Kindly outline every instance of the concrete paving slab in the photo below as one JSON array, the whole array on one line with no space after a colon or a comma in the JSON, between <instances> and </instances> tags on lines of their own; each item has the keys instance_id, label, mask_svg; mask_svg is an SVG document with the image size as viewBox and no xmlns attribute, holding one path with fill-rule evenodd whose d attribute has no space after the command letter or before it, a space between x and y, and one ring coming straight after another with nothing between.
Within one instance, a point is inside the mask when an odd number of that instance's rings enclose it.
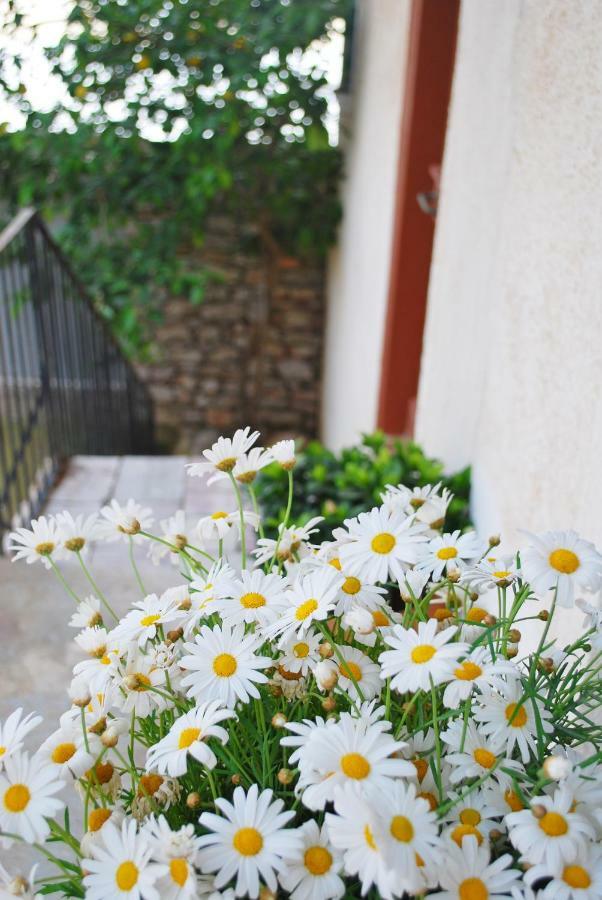
<instances>
[{"instance_id":1,"label":"concrete paving slab","mask_svg":"<svg viewBox=\"0 0 602 900\"><path fill-rule=\"evenodd\" d=\"M169 504L173 510L182 506L184 499L186 477L184 467L185 457L131 457L125 456L122 461L113 495L119 502L132 498L151 506L156 503Z\"/></svg>"},{"instance_id":2,"label":"concrete paving slab","mask_svg":"<svg viewBox=\"0 0 602 900\"><path fill-rule=\"evenodd\" d=\"M52 496L53 502L58 504L73 501L80 503L90 501L103 505L112 494L120 464L120 457L114 456L73 456L70 461L66 472L63 478L54 490Z\"/></svg>"}]
</instances>

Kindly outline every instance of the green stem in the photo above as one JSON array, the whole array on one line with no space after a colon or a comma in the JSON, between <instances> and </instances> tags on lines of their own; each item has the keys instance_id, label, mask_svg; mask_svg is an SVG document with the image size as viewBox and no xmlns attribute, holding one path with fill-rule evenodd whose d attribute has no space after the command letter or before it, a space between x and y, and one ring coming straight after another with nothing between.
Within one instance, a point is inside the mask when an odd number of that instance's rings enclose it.
<instances>
[{"instance_id":1,"label":"green stem","mask_svg":"<svg viewBox=\"0 0 602 900\"><path fill-rule=\"evenodd\" d=\"M287 470L288 482L288 496L284 519L280 527L275 547L274 554L269 566L270 571L278 558L278 552L281 541L288 524L292 508L293 494L293 479L292 470Z\"/></svg>"},{"instance_id":2,"label":"green stem","mask_svg":"<svg viewBox=\"0 0 602 900\"><path fill-rule=\"evenodd\" d=\"M248 484L248 488L252 503L254 512L258 517L258 525L260 537L263 539L265 535L260 513L259 506L254 488L253 488L252 484Z\"/></svg>"},{"instance_id":3,"label":"green stem","mask_svg":"<svg viewBox=\"0 0 602 900\"><path fill-rule=\"evenodd\" d=\"M439 796L440 799L443 796L442 791L441 768L441 745L439 731L439 724L437 712L437 694L435 685L432 678L429 675L431 686L432 712L432 721L435 739L436 763L436 779Z\"/></svg>"},{"instance_id":4,"label":"green stem","mask_svg":"<svg viewBox=\"0 0 602 900\"><path fill-rule=\"evenodd\" d=\"M105 596L98 586L84 561L80 552L78 551L76 555L79 561L81 567L86 577L90 583L96 595L106 607L110 614L118 621L118 617L114 610L113 610Z\"/></svg>"},{"instance_id":5,"label":"green stem","mask_svg":"<svg viewBox=\"0 0 602 900\"><path fill-rule=\"evenodd\" d=\"M235 491L239 511L241 544L242 569L246 569L246 538L245 529L244 510L242 500L242 496L237 482L231 471L228 474Z\"/></svg>"},{"instance_id":6,"label":"green stem","mask_svg":"<svg viewBox=\"0 0 602 900\"><path fill-rule=\"evenodd\" d=\"M71 588L65 579L62 573L50 556L47 556L48 560L53 571L60 582L69 595L79 604L80 600L78 596Z\"/></svg>"},{"instance_id":7,"label":"green stem","mask_svg":"<svg viewBox=\"0 0 602 900\"><path fill-rule=\"evenodd\" d=\"M143 583L137 566L135 561L134 554L134 545L133 540L131 534L129 537L129 555L131 564L139 587L142 592L143 596L145 597L147 593Z\"/></svg>"}]
</instances>

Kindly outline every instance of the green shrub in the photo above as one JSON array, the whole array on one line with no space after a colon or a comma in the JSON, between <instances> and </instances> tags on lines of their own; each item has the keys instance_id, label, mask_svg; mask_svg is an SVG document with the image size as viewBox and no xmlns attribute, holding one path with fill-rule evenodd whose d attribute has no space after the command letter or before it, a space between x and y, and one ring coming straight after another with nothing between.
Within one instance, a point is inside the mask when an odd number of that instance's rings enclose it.
<instances>
[{"instance_id":1,"label":"green shrub","mask_svg":"<svg viewBox=\"0 0 602 900\"><path fill-rule=\"evenodd\" d=\"M295 471L293 499L290 521L302 525L312 516L324 516L316 541L328 539L333 528L343 524L344 520L381 503L380 495L387 484L395 485L402 483L410 488L440 482L454 494L445 520L448 530L463 529L471 524L469 515L470 471L468 467L452 475L444 475L441 462L426 456L420 446L412 441L388 438L381 431L370 435L364 435L360 444L343 450L337 455L316 441L308 443L298 455ZM264 515L264 523L271 534L275 533L278 523L283 520L288 494L288 476L279 464L273 464L261 472L255 485Z\"/></svg>"}]
</instances>

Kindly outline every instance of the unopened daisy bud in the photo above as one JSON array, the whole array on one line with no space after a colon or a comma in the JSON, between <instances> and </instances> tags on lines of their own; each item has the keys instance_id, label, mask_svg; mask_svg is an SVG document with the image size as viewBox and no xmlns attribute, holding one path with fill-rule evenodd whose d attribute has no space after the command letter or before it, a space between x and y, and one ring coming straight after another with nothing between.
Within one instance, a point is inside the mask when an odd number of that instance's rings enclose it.
<instances>
[{"instance_id":1,"label":"unopened daisy bud","mask_svg":"<svg viewBox=\"0 0 602 900\"><path fill-rule=\"evenodd\" d=\"M503 833L497 829L492 829L489 836L492 841L495 841L500 839L503 835Z\"/></svg>"},{"instance_id":2,"label":"unopened daisy bud","mask_svg":"<svg viewBox=\"0 0 602 900\"><path fill-rule=\"evenodd\" d=\"M259 893L259 900L277 900L277 892L273 891L266 886L261 886Z\"/></svg>"},{"instance_id":3,"label":"unopened daisy bud","mask_svg":"<svg viewBox=\"0 0 602 900\"><path fill-rule=\"evenodd\" d=\"M201 805L202 800L200 794L197 792L190 792L186 798L186 804L188 808L193 810L197 808Z\"/></svg>"},{"instance_id":4,"label":"unopened daisy bud","mask_svg":"<svg viewBox=\"0 0 602 900\"><path fill-rule=\"evenodd\" d=\"M231 782L234 786L238 786L241 782L241 777L239 773L234 773L231 777Z\"/></svg>"},{"instance_id":5,"label":"unopened daisy bud","mask_svg":"<svg viewBox=\"0 0 602 900\"><path fill-rule=\"evenodd\" d=\"M89 688L86 682L80 677L75 677L72 681L69 690L69 696L73 704L79 707L85 707L91 702L91 696Z\"/></svg>"},{"instance_id":6,"label":"unopened daisy bud","mask_svg":"<svg viewBox=\"0 0 602 900\"><path fill-rule=\"evenodd\" d=\"M510 644L506 647L506 651L505 655L507 659L515 658L518 654L518 646L515 644Z\"/></svg>"},{"instance_id":7,"label":"unopened daisy bud","mask_svg":"<svg viewBox=\"0 0 602 900\"><path fill-rule=\"evenodd\" d=\"M469 596L472 602L476 602L479 598L480 596L478 592L476 591L472 591Z\"/></svg>"},{"instance_id":8,"label":"unopened daisy bud","mask_svg":"<svg viewBox=\"0 0 602 900\"><path fill-rule=\"evenodd\" d=\"M178 628L172 630L167 633L166 637L168 642L173 644L177 642L183 635L183 628Z\"/></svg>"},{"instance_id":9,"label":"unopened daisy bud","mask_svg":"<svg viewBox=\"0 0 602 900\"><path fill-rule=\"evenodd\" d=\"M327 641L320 643L319 649L319 653L322 659L330 659L334 654L334 649L331 643Z\"/></svg>"},{"instance_id":10,"label":"unopened daisy bud","mask_svg":"<svg viewBox=\"0 0 602 900\"><path fill-rule=\"evenodd\" d=\"M335 664L330 660L323 660L317 664L314 672L315 680L320 690L325 691L329 691L333 689L337 683L338 679L338 670Z\"/></svg>"},{"instance_id":11,"label":"unopened daisy bud","mask_svg":"<svg viewBox=\"0 0 602 900\"><path fill-rule=\"evenodd\" d=\"M544 609L538 613L538 618L542 621L546 622L549 618L549 614L548 610Z\"/></svg>"},{"instance_id":12,"label":"unopened daisy bud","mask_svg":"<svg viewBox=\"0 0 602 900\"><path fill-rule=\"evenodd\" d=\"M488 614L484 616L482 621L485 626L490 627L494 626L497 622L497 618L492 614L488 613Z\"/></svg>"},{"instance_id":13,"label":"unopened daisy bud","mask_svg":"<svg viewBox=\"0 0 602 900\"><path fill-rule=\"evenodd\" d=\"M461 573L459 569L455 568L451 570L448 569L447 578L450 582L454 583L458 583L461 577Z\"/></svg>"},{"instance_id":14,"label":"unopened daisy bud","mask_svg":"<svg viewBox=\"0 0 602 900\"><path fill-rule=\"evenodd\" d=\"M323 512L327 515L334 515L337 511L337 506L336 502L331 499L327 499L323 505Z\"/></svg>"},{"instance_id":15,"label":"unopened daisy bud","mask_svg":"<svg viewBox=\"0 0 602 900\"><path fill-rule=\"evenodd\" d=\"M279 729L284 728L288 720L286 716L281 712L277 712L272 718L271 723L273 727Z\"/></svg>"},{"instance_id":16,"label":"unopened daisy bud","mask_svg":"<svg viewBox=\"0 0 602 900\"><path fill-rule=\"evenodd\" d=\"M280 685L273 682L270 682L267 687L268 691L273 697L278 698L283 695L282 687Z\"/></svg>"},{"instance_id":17,"label":"unopened daisy bud","mask_svg":"<svg viewBox=\"0 0 602 900\"><path fill-rule=\"evenodd\" d=\"M335 712L337 704L336 703L336 698L332 695L330 695L322 701L322 705L323 709L327 712Z\"/></svg>"},{"instance_id":18,"label":"unopened daisy bud","mask_svg":"<svg viewBox=\"0 0 602 900\"><path fill-rule=\"evenodd\" d=\"M293 781L294 777L293 771L287 768L281 768L277 774L277 778L280 784L285 785L289 785Z\"/></svg>"},{"instance_id":19,"label":"unopened daisy bud","mask_svg":"<svg viewBox=\"0 0 602 900\"><path fill-rule=\"evenodd\" d=\"M282 440L270 447L270 452L276 462L280 464L282 468L288 471L292 470L296 464L295 449L295 444L293 440Z\"/></svg>"},{"instance_id":20,"label":"unopened daisy bud","mask_svg":"<svg viewBox=\"0 0 602 900\"><path fill-rule=\"evenodd\" d=\"M518 643L521 639L522 635L520 630L514 628L508 632L508 636L509 640L513 643Z\"/></svg>"},{"instance_id":21,"label":"unopened daisy bud","mask_svg":"<svg viewBox=\"0 0 602 900\"><path fill-rule=\"evenodd\" d=\"M114 727L110 726L101 735L101 742L105 747L110 748L115 747L119 740L119 734L118 730Z\"/></svg>"},{"instance_id":22,"label":"unopened daisy bud","mask_svg":"<svg viewBox=\"0 0 602 900\"><path fill-rule=\"evenodd\" d=\"M539 660L540 667L547 673L551 673L555 670L554 660L550 657L544 657Z\"/></svg>"},{"instance_id":23,"label":"unopened daisy bud","mask_svg":"<svg viewBox=\"0 0 602 900\"><path fill-rule=\"evenodd\" d=\"M15 876L6 886L8 894L16 896L24 896L30 892L30 886L27 880L22 876Z\"/></svg>"},{"instance_id":24,"label":"unopened daisy bud","mask_svg":"<svg viewBox=\"0 0 602 900\"><path fill-rule=\"evenodd\" d=\"M499 546L500 542L501 544L501 539L500 535L493 535L488 538L489 547L494 547Z\"/></svg>"},{"instance_id":25,"label":"unopened daisy bud","mask_svg":"<svg viewBox=\"0 0 602 900\"><path fill-rule=\"evenodd\" d=\"M547 778L555 781L559 781L568 777L573 772L573 767L571 763L566 757L551 755L544 760L543 767L543 771Z\"/></svg>"},{"instance_id":26,"label":"unopened daisy bud","mask_svg":"<svg viewBox=\"0 0 602 900\"><path fill-rule=\"evenodd\" d=\"M542 818L546 815L547 811L546 807L541 804L533 804L531 807L531 811L534 817L538 819Z\"/></svg>"},{"instance_id":27,"label":"unopened daisy bud","mask_svg":"<svg viewBox=\"0 0 602 900\"><path fill-rule=\"evenodd\" d=\"M139 521L134 516L131 519L125 520L117 526L118 530L127 535L135 535L141 530L141 526Z\"/></svg>"},{"instance_id":28,"label":"unopened daisy bud","mask_svg":"<svg viewBox=\"0 0 602 900\"><path fill-rule=\"evenodd\" d=\"M355 632L361 635L366 635L370 634L374 631L375 627L374 619L371 613L366 609L355 605L344 617L344 624Z\"/></svg>"},{"instance_id":29,"label":"unopened daisy bud","mask_svg":"<svg viewBox=\"0 0 602 900\"><path fill-rule=\"evenodd\" d=\"M178 607L179 611L180 610L186 611L190 609L192 604L191 600L189 596L186 596L181 602Z\"/></svg>"}]
</instances>

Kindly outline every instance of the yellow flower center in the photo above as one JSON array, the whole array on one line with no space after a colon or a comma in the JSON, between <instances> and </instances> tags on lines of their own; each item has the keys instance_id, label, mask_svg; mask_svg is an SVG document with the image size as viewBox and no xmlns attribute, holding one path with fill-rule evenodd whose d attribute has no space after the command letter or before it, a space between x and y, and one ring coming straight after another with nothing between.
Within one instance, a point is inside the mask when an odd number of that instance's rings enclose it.
<instances>
[{"instance_id":1,"label":"yellow flower center","mask_svg":"<svg viewBox=\"0 0 602 900\"><path fill-rule=\"evenodd\" d=\"M349 778L356 780L361 780L367 777L371 770L370 762L361 754L353 752L342 756L340 762L341 768L344 774Z\"/></svg>"},{"instance_id":2,"label":"yellow flower center","mask_svg":"<svg viewBox=\"0 0 602 900\"><path fill-rule=\"evenodd\" d=\"M293 654L296 658L301 659L306 658L309 654L310 650L309 645L305 642L298 642L293 647Z\"/></svg>"},{"instance_id":3,"label":"yellow flower center","mask_svg":"<svg viewBox=\"0 0 602 900\"><path fill-rule=\"evenodd\" d=\"M482 673L481 667L469 660L464 660L454 673L456 678L465 681L471 681L479 677Z\"/></svg>"},{"instance_id":4,"label":"yellow flower center","mask_svg":"<svg viewBox=\"0 0 602 900\"><path fill-rule=\"evenodd\" d=\"M2 757L6 752L7 748L4 746L0 746L0 757Z\"/></svg>"},{"instance_id":5,"label":"yellow flower center","mask_svg":"<svg viewBox=\"0 0 602 900\"><path fill-rule=\"evenodd\" d=\"M569 886L578 889L587 889L591 884L591 879L589 873L582 867L578 865L571 865L564 868L562 878Z\"/></svg>"},{"instance_id":6,"label":"yellow flower center","mask_svg":"<svg viewBox=\"0 0 602 900\"><path fill-rule=\"evenodd\" d=\"M100 658L99 662L103 665L109 665L111 661L108 655L105 655Z\"/></svg>"},{"instance_id":7,"label":"yellow flower center","mask_svg":"<svg viewBox=\"0 0 602 900\"><path fill-rule=\"evenodd\" d=\"M518 794L510 789L507 789L504 794L505 801L512 811L516 812L520 811L525 808Z\"/></svg>"},{"instance_id":8,"label":"yellow flower center","mask_svg":"<svg viewBox=\"0 0 602 900\"><path fill-rule=\"evenodd\" d=\"M263 844L263 840L262 836L258 830L252 827L243 827L236 832L233 838L233 846L242 856L255 856L262 850Z\"/></svg>"},{"instance_id":9,"label":"yellow flower center","mask_svg":"<svg viewBox=\"0 0 602 900\"><path fill-rule=\"evenodd\" d=\"M212 514L211 515L211 519L216 520L224 519L228 517L228 513L224 511L217 511Z\"/></svg>"},{"instance_id":10,"label":"yellow flower center","mask_svg":"<svg viewBox=\"0 0 602 900\"><path fill-rule=\"evenodd\" d=\"M339 669L341 675L351 680L355 679L356 682L360 682L362 678L362 671L359 665L352 661L346 661L340 664Z\"/></svg>"},{"instance_id":11,"label":"yellow flower center","mask_svg":"<svg viewBox=\"0 0 602 900\"><path fill-rule=\"evenodd\" d=\"M481 820L481 816L479 812L475 809L470 808L466 808L461 811L459 816L461 824L467 825L476 826L480 824Z\"/></svg>"},{"instance_id":12,"label":"yellow flower center","mask_svg":"<svg viewBox=\"0 0 602 900\"><path fill-rule=\"evenodd\" d=\"M332 855L327 849L321 846L312 846L305 851L304 860L305 866L312 875L317 876L323 875L330 870L332 863Z\"/></svg>"},{"instance_id":13,"label":"yellow flower center","mask_svg":"<svg viewBox=\"0 0 602 900\"><path fill-rule=\"evenodd\" d=\"M483 881L479 878L471 878L466 879L460 883L458 891L459 900L488 900L489 896L489 892Z\"/></svg>"},{"instance_id":14,"label":"yellow flower center","mask_svg":"<svg viewBox=\"0 0 602 900\"><path fill-rule=\"evenodd\" d=\"M101 829L104 824L111 816L111 810L104 808L98 808L91 811L88 817L88 830L91 832L96 832Z\"/></svg>"},{"instance_id":15,"label":"yellow flower center","mask_svg":"<svg viewBox=\"0 0 602 900\"><path fill-rule=\"evenodd\" d=\"M68 761L76 753L76 747L74 743L66 742L57 745L52 752L51 757L53 763L62 764Z\"/></svg>"},{"instance_id":16,"label":"yellow flower center","mask_svg":"<svg viewBox=\"0 0 602 900\"><path fill-rule=\"evenodd\" d=\"M480 623L488 614L486 610L480 607L474 606L468 612L466 616L466 620L471 623Z\"/></svg>"},{"instance_id":17,"label":"yellow flower center","mask_svg":"<svg viewBox=\"0 0 602 900\"><path fill-rule=\"evenodd\" d=\"M549 812L539 819L539 826L544 833L549 837L557 837L562 836L568 832L568 825L565 818L561 814L554 812Z\"/></svg>"},{"instance_id":18,"label":"yellow flower center","mask_svg":"<svg viewBox=\"0 0 602 900\"><path fill-rule=\"evenodd\" d=\"M373 552L384 555L390 553L396 544L395 536L387 532L383 532L374 536L371 542L371 547Z\"/></svg>"},{"instance_id":19,"label":"yellow flower center","mask_svg":"<svg viewBox=\"0 0 602 900\"><path fill-rule=\"evenodd\" d=\"M302 621L309 617L318 607L318 601L314 598L310 598L298 606L295 612L295 617L298 621Z\"/></svg>"},{"instance_id":20,"label":"yellow flower center","mask_svg":"<svg viewBox=\"0 0 602 900\"><path fill-rule=\"evenodd\" d=\"M132 861L128 860L120 864L115 873L115 880L119 889L124 892L128 892L137 884L139 872L137 867Z\"/></svg>"},{"instance_id":21,"label":"yellow flower center","mask_svg":"<svg viewBox=\"0 0 602 900\"><path fill-rule=\"evenodd\" d=\"M506 707L505 714L506 719L512 727L518 728L524 726L527 722L527 713L523 705L517 708L517 703L511 703Z\"/></svg>"},{"instance_id":22,"label":"yellow flower center","mask_svg":"<svg viewBox=\"0 0 602 900\"><path fill-rule=\"evenodd\" d=\"M190 727L182 730L179 737L178 746L179 749L184 749L190 747L199 737L201 733L201 729L194 727Z\"/></svg>"},{"instance_id":23,"label":"yellow flower center","mask_svg":"<svg viewBox=\"0 0 602 900\"><path fill-rule=\"evenodd\" d=\"M454 828L451 834L452 840L461 848L464 837L471 835L475 837L479 845L481 845L483 838L479 830L474 826L470 824L460 824Z\"/></svg>"},{"instance_id":24,"label":"yellow flower center","mask_svg":"<svg viewBox=\"0 0 602 900\"><path fill-rule=\"evenodd\" d=\"M8 788L4 795L4 805L7 810L12 813L20 813L28 806L31 796L29 789L26 785L20 784L15 784Z\"/></svg>"},{"instance_id":25,"label":"yellow flower center","mask_svg":"<svg viewBox=\"0 0 602 900\"><path fill-rule=\"evenodd\" d=\"M66 540L64 543L66 549L72 552L80 552L84 547L86 542L83 537L74 537Z\"/></svg>"},{"instance_id":26,"label":"yellow flower center","mask_svg":"<svg viewBox=\"0 0 602 900\"><path fill-rule=\"evenodd\" d=\"M441 560L446 561L450 559L456 558L458 554L457 548L452 546L448 547L442 547L437 551L436 556Z\"/></svg>"},{"instance_id":27,"label":"yellow flower center","mask_svg":"<svg viewBox=\"0 0 602 900\"><path fill-rule=\"evenodd\" d=\"M241 596L240 601L242 606L247 609L254 609L262 607L266 605L266 599L262 594L255 592L249 592Z\"/></svg>"},{"instance_id":28,"label":"yellow flower center","mask_svg":"<svg viewBox=\"0 0 602 900\"><path fill-rule=\"evenodd\" d=\"M140 625L145 627L149 627L156 623L161 617L158 613L153 615L147 615L140 619Z\"/></svg>"},{"instance_id":29,"label":"yellow flower center","mask_svg":"<svg viewBox=\"0 0 602 900\"><path fill-rule=\"evenodd\" d=\"M549 560L550 566L562 574L572 574L580 567L580 561L578 557L573 551L563 548L558 548L550 553Z\"/></svg>"},{"instance_id":30,"label":"yellow flower center","mask_svg":"<svg viewBox=\"0 0 602 900\"><path fill-rule=\"evenodd\" d=\"M217 469L224 472L228 472L232 470L235 466L237 461L235 457L229 457L222 460L215 465Z\"/></svg>"},{"instance_id":31,"label":"yellow flower center","mask_svg":"<svg viewBox=\"0 0 602 900\"><path fill-rule=\"evenodd\" d=\"M173 881L182 888L185 884L188 877L188 862L183 858L175 858L170 861L170 874Z\"/></svg>"},{"instance_id":32,"label":"yellow flower center","mask_svg":"<svg viewBox=\"0 0 602 900\"><path fill-rule=\"evenodd\" d=\"M97 763L95 767L87 772L86 776L88 779L101 785L108 784L113 776L114 772L114 768L112 764L107 762L108 763Z\"/></svg>"},{"instance_id":33,"label":"yellow flower center","mask_svg":"<svg viewBox=\"0 0 602 900\"><path fill-rule=\"evenodd\" d=\"M484 768L489 769L496 763L496 756L488 750L484 748L476 748L473 753L473 757L478 764Z\"/></svg>"},{"instance_id":34,"label":"yellow flower center","mask_svg":"<svg viewBox=\"0 0 602 900\"><path fill-rule=\"evenodd\" d=\"M47 556L51 555L56 546L53 542L43 542L35 546L35 551L42 556Z\"/></svg>"},{"instance_id":35,"label":"yellow flower center","mask_svg":"<svg viewBox=\"0 0 602 900\"><path fill-rule=\"evenodd\" d=\"M359 579L353 576L348 576L345 580L342 586L342 590L347 594L352 596L357 594L361 589L361 583Z\"/></svg>"},{"instance_id":36,"label":"yellow flower center","mask_svg":"<svg viewBox=\"0 0 602 900\"><path fill-rule=\"evenodd\" d=\"M426 800L429 805L431 811L435 811L438 805L437 799L433 793L429 792L420 792L416 796Z\"/></svg>"},{"instance_id":37,"label":"yellow flower center","mask_svg":"<svg viewBox=\"0 0 602 900\"><path fill-rule=\"evenodd\" d=\"M371 829L369 825L364 826L364 837L367 844L373 851L377 851L378 849Z\"/></svg>"},{"instance_id":38,"label":"yellow flower center","mask_svg":"<svg viewBox=\"0 0 602 900\"><path fill-rule=\"evenodd\" d=\"M154 796L163 784L164 780L162 776L155 773L148 773L141 776L138 788L138 796Z\"/></svg>"},{"instance_id":39,"label":"yellow flower center","mask_svg":"<svg viewBox=\"0 0 602 900\"><path fill-rule=\"evenodd\" d=\"M414 766L416 770L419 782L422 782L427 773L428 769L428 763L426 759L420 758L416 758L411 761Z\"/></svg>"},{"instance_id":40,"label":"yellow flower center","mask_svg":"<svg viewBox=\"0 0 602 900\"><path fill-rule=\"evenodd\" d=\"M146 675L142 673L133 673L133 679L135 679L135 686L129 689L139 692L142 692L152 685L151 684L150 678Z\"/></svg>"},{"instance_id":41,"label":"yellow flower center","mask_svg":"<svg viewBox=\"0 0 602 900\"><path fill-rule=\"evenodd\" d=\"M341 571L341 564L340 559L339 559L335 557L329 561L329 564L339 571Z\"/></svg>"},{"instance_id":42,"label":"yellow flower center","mask_svg":"<svg viewBox=\"0 0 602 900\"><path fill-rule=\"evenodd\" d=\"M500 570L498 571L494 571L492 574L494 578L499 579L504 579L511 575L511 572L506 570Z\"/></svg>"},{"instance_id":43,"label":"yellow flower center","mask_svg":"<svg viewBox=\"0 0 602 900\"><path fill-rule=\"evenodd\" d=\"M385 614L385 613L378 609L373 611L372 610L372 615L375 627L385 627L390 624L389 620Z\"/></svg>"},{"instance_id":44,"label":"yellow flower center","mask_svg":"<svg viewBox=\"0 0 602 900\"><path fill-rule=\"evenodd\" d=\"M391 835L399 842L408 843L413 839L414 833L414 828L410 820L406 817L402 815L395 815L391 821L390 830Z\"/></svg>"},{"instance_id":45,"label":"yellow flower center","mask_svg":"<svg viewBox=\"0 0 602 900\"><path fill-rule=\"evenodd\" d=\"M411 652L411 658L414 663L419 664L423 664L431 660L437 651L435 646L427 644L421 644L414 647Z\"/></svg>"},{"instance_id":46,"label":"yellow flower center","mask_svg":"<svg viewBox=\"0 0 602 900\"><path fill-rule=\"evenodd\" d=\"M238 665L234 656L228 653L222 653L215 657L213 661L213 669L215 674L219 677L223 677L227 678L232 676L236 672Z\"/></svg>"}]
</instances>

